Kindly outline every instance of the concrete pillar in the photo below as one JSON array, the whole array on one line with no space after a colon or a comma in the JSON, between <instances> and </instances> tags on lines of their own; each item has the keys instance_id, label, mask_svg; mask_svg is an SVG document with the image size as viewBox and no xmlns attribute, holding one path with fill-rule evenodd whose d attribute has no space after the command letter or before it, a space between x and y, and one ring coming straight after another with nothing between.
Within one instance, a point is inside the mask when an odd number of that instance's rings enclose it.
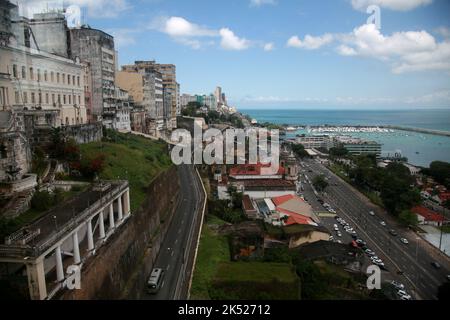
<instances>
[{"instance_id":1,"label":"concrete pillar","mask_svg":"<svg viewBox=\"0 0 450 320\"><path fill-rule=\"evenodd\" d=\"M123 218L123 213L122 200L122 196L124 195L120 195L117 200L118 200L118 221L121 221Z\"/></svg>"},{"instance_id":2,"label":"concrete pillar","mask_svg":"<svg viewBox=\"0 0 450 320\"><path fill-rule=\"evenodd\" d=\"M105 238L105 234L104 217L103 212L102 210L99 214L99 231L100 239L101 239Z\"/></svg>"},{"instance_id":3,"label":"concrete pillar","mask_svg":"<svg viewBox=\"0 0 450 320\"><path fill-rule=\"evenodd\" d=\"M93 234L92 223L92 219L90 219L87 224L87 233L88 247L88 251L90 251L94 250L94 241Z\"/></svg>"},{"instance_id":4,"label":"concrete pillar","mask_svg":"<svg viewBox=\"0 0 450 320\"><path fill-rule=\"evenodd\" d=\"M57 246L55 250L56 267L57 281L60 282L64 280L64 274L62 258L61 251L61 247L59 246Z\"/></svg>"},{"instance_id":5,"label":"concrete pillar","mask_svg":"<svg viewBox=\"0 0 450 320\"><path fill-rule=\"evenodd\" d=\"M110 230L114 229L115 225L114 218L113 203L112 201L109 207L109 222Z\"/></svg>"},{"instance_id":6,"label":"concrete pillar","mask_svg":"<svg viewBox=\"0 0 450 320\"><path fill-rule=\"evenodd\" d=\"M31 300L44 300L47 296L47 292L45 276L44 265L44 259L39 259L34 262L26 265L29 291Z\"/></svg>"},{"instance_id":7,"label":"concrete pillar","mask_svg":"<svg viewBox=\"0 0 450 320\"><path fill-rule=\"evenodd\" d=\"M127 217L131 214L130 199L129 188L125 193L125 217Z\"/></svg>"},{"instance_id":8,"label":"concrete pillar","mask_svg":"<svg viewBox=\"0 0 450 320\"><path fill-rule=\"evenodd\" d=\"M80 264L81 262L80 252L79 249L78 233L77 229L73 234L72 236L73 244L73 251L74 263L76 264Z\"/></svg>"}]
</instances>

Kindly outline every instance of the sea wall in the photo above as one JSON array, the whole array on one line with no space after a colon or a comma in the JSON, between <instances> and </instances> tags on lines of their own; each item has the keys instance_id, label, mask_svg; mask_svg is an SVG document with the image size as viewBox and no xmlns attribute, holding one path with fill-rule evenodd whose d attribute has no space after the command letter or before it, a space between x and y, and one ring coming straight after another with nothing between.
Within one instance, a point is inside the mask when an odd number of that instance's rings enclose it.
<instances>
[{"instance_id":1,"label":"sea wall","mask_svg":"<svg viewBox=\"0 0 450 320\"><path fill-rule=\"evenodd\" d=\"M148 189L146 201L137 212L133 212L129 220L116 231L104 246L99 249L96 254L83 265L81 276L81 290L63 291L59 299L121 299L125 298L134 299L139 297L143 293L146 281L149 274L176 209L180 185L176 167L172 167L154 179Z\"/></svg>"}]
</instances>

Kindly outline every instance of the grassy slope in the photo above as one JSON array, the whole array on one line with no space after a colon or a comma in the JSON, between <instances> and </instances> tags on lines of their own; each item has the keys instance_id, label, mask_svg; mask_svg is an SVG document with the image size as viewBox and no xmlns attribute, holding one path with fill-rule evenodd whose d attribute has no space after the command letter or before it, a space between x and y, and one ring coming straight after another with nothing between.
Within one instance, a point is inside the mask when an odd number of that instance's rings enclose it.
<instances>
[{"instance_id":1,"label":"grassy slope","mask_svg":"<svg viewBox=\"0 0 450 320\"><path fill-rule=\"evenodd\" d=\"M216 299L266 299L295 300L299 299L299 280L292 265L287 263L249 262L225 262L220 264L214 280L213 295L217 295Z\"/></svg>"},{"instance_id":2,"label":"grassy slope","mask_svg":"<svg viewBox=\"0 0 450 320\"><path fill-rule=\"evenodd\" d=\"M220 225L224 223L223 221L216 217L212 216L208 216L207 221L203 226L195 269L193 279L191 291L191 299L197 300L206 299L210 299L208 291L208 287L210 286L212 279L216 273L220 262L225 262L230 260L229 245L226 237L217 235L211 228L212 225Z\"/></svg>"},{"instance_id":3,"label":"grassy slope","mask_svg":"<svg viewBox=\"0 0 450 320\"><path fill-rule=\"evenodd\" d=\"M110 180L122 179L129 180L130 186L131 209L136 210L144 201L147 187L155 176L171 166L171 161L167 151L167 146L164 142L159 142L128 134L121 134L115 133L111 142L98 142L86 144L80 146L82 157L92 158L99 154L104 154L106 161L105 167L100 176L101 179L112 179Z\"/></svg>"}]
</instances>

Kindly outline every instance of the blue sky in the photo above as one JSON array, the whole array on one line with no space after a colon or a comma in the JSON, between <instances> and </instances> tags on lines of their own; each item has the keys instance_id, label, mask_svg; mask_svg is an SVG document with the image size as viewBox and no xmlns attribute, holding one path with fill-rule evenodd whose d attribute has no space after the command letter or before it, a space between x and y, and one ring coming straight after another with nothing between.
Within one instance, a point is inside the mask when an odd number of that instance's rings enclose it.
<instances>
[{"instance_id":1,"label":"blue sky","mask_svg":"<svg viewBox=\"0 0 450 320\"><path fill-rule=\"evenodd\" d=\"M335 107L339 108L450 107L450 0L266 0L135 0L71 0L64 3L81 5L84 21L92 27L104 30L115 36L121 64L131 63L135 60L154 59L163 63L177 64L177 77L183 93L211 93L217 84L222 86L228 97L238 108L251 107ZM381 11L381 30L366 23L368 16L365 9L371 4L377 4ZM36 4L36 0L22 0L30 5Z\"/></svg>"}]
</instances>

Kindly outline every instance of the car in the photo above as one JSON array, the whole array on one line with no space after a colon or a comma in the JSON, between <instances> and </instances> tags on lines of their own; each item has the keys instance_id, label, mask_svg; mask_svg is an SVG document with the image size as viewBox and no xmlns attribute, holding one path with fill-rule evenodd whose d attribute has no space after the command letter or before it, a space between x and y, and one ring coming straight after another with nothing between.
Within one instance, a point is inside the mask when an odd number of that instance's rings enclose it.
<instances>
[{"instance_id":1,"label":"car","mask_svg":"<svg viewBox=\"0 0 450 320\"><path fill-rule=\"evenodd\" d=\"M430 263L432 264L431 265L436 269L440 269L441 267L441 266L438 262L434 261Z\"/></svg>"},{"instance_id":2,"label":"car","mask_svg":"<svg viewBox=\"0 0 450 320\"><path fill-rule=\"evenodd\" d=\"M400 290L404 290L405 288L405 286L401 283L398 282L394 280L390 283L397 289Z\"/></svg>"},{"instance_id":3,"label":"car","mask_svg":"<svg viewBox=\"0 0 450 320\"><path fill-rule=\"evenodd\" d=\"M392 229L388 232L393 236L397 236L399 234L393 229Z\"/></svg>"},{"instance_id":4,"label":"car","mask_svg":"<svg viewBox=\"0 0 450 320\"><path fill-rule=\"evenodd\" d=\"M382 226L386 226L387 225L385 221L380 221L380 223Z\"/></svg>"},{"instance_id":5,"label":"car","mask_svg":"<svg viewBox=\"0 0 450 320\"><path fill-rule=\"evenodd\" d=\"M329 241L333 241L334 239L333 235L332 237L331 235L329 238Z\"/></svg>"},{"instance_id":6,"label":"car","mask_svg":"<svg viewBox=\"0 0 450 320\"><path fill-rule=\"evenodd\" d=\"M412 300L412 297L409 295L402 295L401 297L400 295L400 300L409 300L407 301Z\"/></svg>"},{"instance_id":7,"label":"car","mask_svg":"<svg viewBox=\"0 0 450 320\"><path fill-rule=\"evenodd\" d=\"M374 216L375 216L375 215L374 211L369 211L369 215Z\"/></svg>"},{"instance_id":8,"label":"car","mask_svg":"<svg viewBox=\"0 0 450 320\"><path fill-rule=\"evenodd\" d=\"M401 238L400 241L404 244L409 244L408 240L405 238Z\"/></svg>"},{"instance_id":9,"label":"car","mask_svg":"<svg viewBox=\"0 0 450 320\"><path fill-rule=\"evenodd\" d=\"M407 294L407 292L403 290L399 290L398 289L397 294L401 296L406 296Z\"/></svg>"},{"instance_id":10,"label":"car","mask_svg":"<svg viewBox=\"0 0 450 320\"><path fill-rule=\"evenodd\" d=\"M340 240L335 241L340 244L344 243Z\"/></svg>"},{"instance_id":11,"label":"car","mask_svg":"<svg viewBox=\"0 0 450 320\"><path fill-rule=\"evenodd\" d=\"M353 240L356 240L357 239L357 235L352 234L351 236Z\"/></svg>"},{"instance_id":12,"label":"car","mask_svg":"<svg viewBox=\"0 0 450 320\"><path fill-rule=\"evenodd\" d=\"M338 230L337 235L338 237L342 237L341 231L340 233Z\"/></svg>"},{"instance_id":13,"label":"car","mask_svg":"<svg viewBox=\"0 0 450 320\"><path fill-rule=\"evenodd\" d=\"M334 224L333 226L334 228L338 228L337 224Z\"/></svg>"}]
</instances>

